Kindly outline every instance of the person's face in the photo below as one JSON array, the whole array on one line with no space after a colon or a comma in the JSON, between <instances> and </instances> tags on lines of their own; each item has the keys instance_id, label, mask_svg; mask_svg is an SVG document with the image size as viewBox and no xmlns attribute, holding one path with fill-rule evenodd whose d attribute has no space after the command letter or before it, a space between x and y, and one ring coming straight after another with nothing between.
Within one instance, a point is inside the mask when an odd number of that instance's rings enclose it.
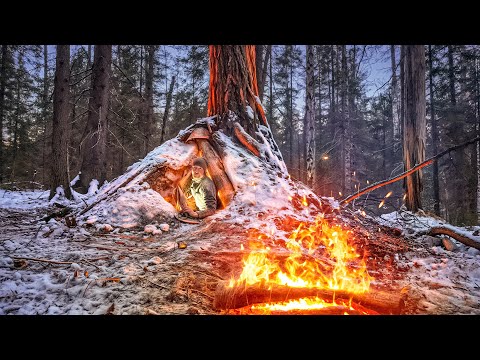
<instances>
[{"instance_id":1,"label":"person's face","mask_svg":"<svg viewBox=\"0 0 480 360\"><path fill-rule=\"evenodd\" d=\"M202 167L193 165L192 168L192 174L193 178L201 178L203 177L205 172L204 171Z\"/></svg>"}]
</instances>

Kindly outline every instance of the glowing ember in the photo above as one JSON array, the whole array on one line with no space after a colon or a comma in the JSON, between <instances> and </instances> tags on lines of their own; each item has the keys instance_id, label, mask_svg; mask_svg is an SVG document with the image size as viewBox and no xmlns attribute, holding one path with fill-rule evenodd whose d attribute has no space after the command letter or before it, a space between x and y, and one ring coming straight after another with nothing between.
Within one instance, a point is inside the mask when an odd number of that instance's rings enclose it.
<instances>
[{"instance_id":1,"label":"glowing ember","mask_svg":"<svg viewBox=\"0 0 480 360\"><path fill-rule=\"evenodd\" d=\"M248 247L252 250L243 260L243 270L239 278L230 280L229 286L232 287L259 284L267 288L276 284L290 287L328 289L336 291L340 290L352 294L360 294L368 291L372 277L368 274L364 260L351 243L352 237L351 231L345 230L339 225L329 224L322 215L317 216L313 224L300 223L296 229L292 232L285 243L286 253L279 256L272 253L270 248L263 245L262 239L267 239L271 236L263 234L252 236ZM282 309L286 311L304 309L318 309L319 307L338 306L334 301L329 303L319 298L304 298L297 300L293 300L285 304L277 304L257 305L250 310L263 308L269 311ZM348 309L350 305L342 304Z\"/></svg>"}]
</instances>

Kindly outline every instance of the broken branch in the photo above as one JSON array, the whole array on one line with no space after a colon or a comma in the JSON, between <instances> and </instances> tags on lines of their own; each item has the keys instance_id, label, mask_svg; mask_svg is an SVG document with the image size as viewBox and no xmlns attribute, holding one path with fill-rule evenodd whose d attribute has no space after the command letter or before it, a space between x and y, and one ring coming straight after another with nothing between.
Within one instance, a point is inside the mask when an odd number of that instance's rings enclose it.
<instances>
[{"instance_id":1,"label":"broken branch","mask_svg":"<svg viewBox=\"0 0 480 360\"><path fill-rule=\"evenodd\" d=\"M446 154L450 152L466 146L476 142L480 141L480 137L477 137L466 142L449 148L417 165L405 172L399 175L389 179L375 183L347 197L340 201L340 205L345 205L364 194L378 188L397 181L403 178L408 176L424 167L428 166Z\"/></svg>"}]
</instances>

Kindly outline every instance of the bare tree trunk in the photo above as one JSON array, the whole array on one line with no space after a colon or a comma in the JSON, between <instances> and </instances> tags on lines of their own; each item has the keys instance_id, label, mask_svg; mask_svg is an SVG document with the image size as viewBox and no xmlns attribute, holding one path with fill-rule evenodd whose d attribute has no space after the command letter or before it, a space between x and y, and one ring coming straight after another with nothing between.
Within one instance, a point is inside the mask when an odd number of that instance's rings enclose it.
<instances>
[{"instance_id":1,"label":"bare tree trunk","mask_svg":"<svg viewBox=\"0 0 480 360\"><path fill-rule=\"evenodd\" d=\"M405 92L404 94L405 86L405 77L404 66L405 60L404 62L405 54L405 46L401 44L400 49L400 104L400 139L403 139L404 135L404 128L405 112L404 114L405 108ZM402 153L403 151L403 142L402 144Z\"/></svg>"},{"instance_id":2,"label":"bare tree trunk","mask_svg":"<svg viewBox=\"0 0 480 360\"><path fill-rule=\"evenodd\" d=\"M302 152L301 150L305 148L304 142L302 146L302 142L301 140L303 137L303 133L302 135L298 133L296 134L297 144L297 178L300 180L306 176L303 175L303 167L304 163L302 163Z\"/></svg>"},{"instance_id":3,"label":"bare tree trunk","mask_svg":"<svg viewBox=\"0 0 480 360\"><path fill-rule=\"evenodd\" d=\"M268 45L265 53L261 76L261 80L260 81L261 87L259 84L259 96L261 101L263 102L264 89L266 81L267 73L267 68L270 61L271 63L271 53L272 45Z\"/></svg>"},{"instance_id":4,"label":"bare tree trunk","mask_svg":"<svg viewBox=\"0 0 480 360\"><path fill-rule=\"evenodd\" d=\"M449 69L448 74L449 78L449 82L450 98L452 105L456 105L456 100L455 83L454 64L453 53L453 49L452 45L448 45L448 55Z\"/></svg>"},{"instance_id":5,"label":"bare tree trunk","mask_svg":"<svg viewBox=\"0 0 480 360\"><path fill-rule=\"evenodd\" d=\"M143 148L144 157L151 149L151 139L153 128L154 123L153 104L153 81L154 69L155 45L149 45L147 48L148 51L146 60L147 66L145 73L145 99L143 111L144 111L144 150Z\"/></svg>"},{"instance_id":6,"label":"bare tree trunk","mask_svg":"<svg viewBox=\"0 0 480 360\"><path fill-rule=\"evenodd\" d=\"M437 137L438 137L437 123L435 117L434 89L433 76L433 65L432 46L430 45L428 46L429 54L429 77L430 99L430 107L432 135L432 151L434 155L438 152L437 145L438 141ZM434 213L439 216L440 214L440 201L439 188L438 167L438 163L434 161L433 168L432 178L433 182L433 193L434 209Z\"/></svg>"},{"instance_id":7,"label":"bare tree trunk","mask_svg":"<svg viewBox=\"0 0 480 360\"><path fill-rule=\"evenodd\" d=\"M293 167L294 152L293 151L294 130L293 117L293 69L292 58L289 59L290 63L289 65L290 69L290 82L288 90L289 96L289 101L287 114L288 114L287 118L288 128L287 133L289 153L288 155L289 163L289 167ZM292 54L293 52L293 45L286 45L290 49L289 53Z\"/></svg>"},{"instance_id":8,"label":"bare tree trunk","mask_svg":"<svg viewBox=\"0 0 480 360\"><path fill-rule=\"evenodd\" d=\"M91 53L92 45L88 45L87 48L87 69L90 69L92 65L91 58ZM120 48L120 45L119 46Z\"/></svg>"},{"instance_id":9,"label":"bare tree trunk","mask_svg":"<svg viewBox=\"0 0 480 360\"><path fill-rule=\"evenodd\" d=\"M356 52L357 53L356 45L353 46L350 62L351 62L351 70L349 73L348 102L348 126L346 129L347 138L346 149L346 154L348 155L347 162L351 166L352 176L352 185L354 181L359 188L360 185L359 181L355 178L355 171L352 171L352 168L356 170L355 163L355 143L352 139L355 131L355 126L357 119L357 113L356 96L358 87L357 82Z\"/></svg>"},{"instance_id":10,"label":"bare tree trunk","mask_svg":"<svg viewBox=\"0 0 480 360\"><path fill-rule=\"evenodd\" d=\"M57 45L56 58L56 68L55 72L53 105L52 146L51 173L50 190L49 200L56 195L58 186L64 189L64 194L67 199L72 199L72 195L69 182L68 146L70 139L69 123L70 103L70 88L69 84L70 76L70 45Z\"/></svg>"},{"instance_id":11,"label":"bare tree trunk","mask_svg":"<svg viewBox=\"0 0 480 360\"><path fill-rule=\"evenodd\" d=\"M475 85L476 103L476 132L477 136L480 136L480 68L479 64L480 60L477 54L475 56L475 81L476 87ZM477 193L476 195L477 199L477 222L480 222L480 143L476 143L477 159Z\"/></svg>"},{"instance_id":12,"label":"bare tree trunk","mask_svg":"<svg viewBox=\"0 0 480 360\"><path fill-rule=\"evenodd\" d=\"M348 82L349 76L348 71L346 51L346 45L342 45L342 109L342 125L343 139L342 144L343 148L344 180L344 186L343 190L345 194L352 190L352 170L351 166L350 141L350 116L347 105L348 95Z\"/></svg>"},{"instance_id":13,"label":"bare tree trunk","mask_svg":"<svg viewBox=\"0 0 480 360\"><path fill-rule=\"evenodd\" d=\"M387 178L387 168L386 170L388 160L387 149L387 131L388 125L386 116L384 115L383 110L381 115L382 119L382 174L383 178ZM382 102L381 106L382 110L385 108L385 102L382 98Z\"/></svg>"},{"instance_id":14,"label":"bare tree trunk","mask_svg":"<svg viewBox=\"0 0 480 360\"><path fill-rule=\"evenodd\" d=\"M42 183L45 184L46 162L45 164L46 151L47 143L46 145L47 133L47 121L46 116L47 118L48 98L48 46L44 44L44 64L43 83L42 106L42 115L43 127L43 131L42 162Z\"/></svg>"},{"instance_id":15,"label":"bare tree trunk","mask_svg":"<svg viewBox=\"0 0 480 360\"><path fill-rule=\"evenodd\" d=\"M393 125L393 135L394 139L399 138L400 128L398 116L397 105L398 101L397 96L397 79L396 66L395 49L395 45L390 45L391 55L391 68L392 72L391 93L392 99L391 110L391 114Z\"/></svg>"},{"instance_id":16,"label":"bare tree trunk","mask_svg":"<svg viewBox=\"0 0 480 360\"><path fill-rule=\"evenodd\" d=\"M143 98L143 66L144 68L143 62L144 58L143 51L144 46L142 45L140 45L140 60L139 79L139 93Z\"/></svg>"},{"instance_id":17,"label":"bare tree trunk","mask_svg":"<svg viewBox=\"0 0 480 360\"><path fill-rule=\"evenodd\" d=\"M267 72L272 45L256 45L256 75L258 84L259 98L263 102L264 89L266 81Z\"/></svg>"},{"instance_id":18,"label":"bare tree trunk","mask_svg":"<svg viewBox=\"0 0 480 360\"><path fill-rule=\"evenodd\" d=\"M451 215L447 220L455 223L462 223L465 218L464 214L466 213L465 205L467 201L466 197L467 187L463 174L466 168L465 159L465 153L461 151L452 154L452 159L454 165L447 170L451 178L450 186L447 190L452 192L452 201L448 203ZM449 137L453 143L463 136L464 130L464 117L459 113L457 105L457 99L455 87L456 85L454 55L454 49L452 45L448 45L447 49L448 63L448 75L450 98L450 109L448 118L447 131Z\"/></svg>"},{"instance_id":19,"label":"bare tree trunk","mask_svg":"<svg viewBox=\"0 0 480 360\"><path fill-rule=\"evenodd\" d=\"M2 60L0 68L0 135L3 134L3 126L5 102L6 75L6 67L7 57L8 45L2 45ZM3 182L3 167L5 162L3 150L3 136L0 136L0 183Z\"/></svg>"},{"instance_id":20,"label":"bare tree trunk","mask_svg":"<svg viewBox=\"0 0 480 360\"><path fill-rule=\"evenodd\" d=\"M269 70L269 108L268 112L269 116L269 119L273 119L273 49L271 45L269 48L270 57Z\"/></svg>"},{"instance_id":21,"label":"bare tree trunk","mask_svg":"<svg viewBox=\"0 0 480 360\"><path fill-rule=\"evenodd\" d=\"M335 97L336 91L335 87L336 83L335 76L335 65L334 60L335 54L334 45L331 45L330 61L331 75L331 83L330 106L330 111L331 133L331 138L333 139L335 135L336 119L336 106Z\"/></svg>"},{"instance_id":22,"label":"bare tree trunk","mask_svg":"<svg viewBox=\"0 0 480 360\"><path fill-rule=\"evenodd\" d=\"M169 90L167 94L165 110L163 116L162 123L162 127L160 141L161 145L164 141L166 125L171 105L172 96L176 77L177 76L173 75L172 78L170 85Z\"/></svg>"},{"instance_id":23,"label":"bare tree trunk","mask_svg":"<svg viewBox=\"0 0 480 360\"><path fill-rule=\"evenodd\" d=\"M425 95L425 49L423 45L406 45L404 62L405 70L405 109L404 142L404 162L406 171L423 162L425 157L426 120L425 115L426 108ZM406 182L406 206L408 210L415 212L422 208L421 199L421 193L423 188L422 177L422 172L421 170L408 176Z\"/></svg>"},{"instance_id":24,"label":"bare tree trunk","mask_svg":"<svg viewBox=\"0 0 480 360\"><path fill-rule=\"evenodd\" d=\"M270 121L272 121L273 117L273 61L272 46L270 46L269 49L270 56L269 71L269 107L268 112Z\"/></svg>"},{"instance_id":25,"label":"bare tree trunk","mask_svg":"<svg viewBox=\"0 0 480 360\"><path fill-rule=\"evenodd\" d=\"M20 80L18 79L16 80L15 103L16 107L15 111L14 122L13 147L12 162L10 177L10 179L13 183L15 181L16 165L17 167L16 161L17 161L19 130L20 119L21 113L20 114L21 101L20 84ZM23 63L23 55L20 51L18 59L18 64Z\"/></svg>"},{"instance_id":26,"label":"bare tree trunk","mask_svg":"<svg viewBox=\"0 0 480 360\"><path fill-rule=\"evenodd\" d=\"M315 112L316 114L315 105L315 89L314 66L314 53L312 45L307 45L306 54L306 107L305 120L306 144L306 155L307 185L311 188L313 188L315 172Z\"/></svg>"},{"instance_id":27,"label":"bare tree trunk","mask_svg":"<svg viewBox=\"0 0 480 360\"><path fill-rule=\"evenodd\" d=\"M99 180L100 187L106 179L106 160L107 118L110 83L112 55L112 45L95 45L94 52L94 59L92 73L91 95L89 101L89 106L87 123L82 140L83 159L81 167L80 184L79 191L87 192L90 182L94 179Z\"/></svg>"},{"instance_id":28,"label":"bare tree trunk","mask_svg":"<svg viewBox=\"0 0 480 360\"><path fill-rule=\"evenodd\" d=\"M262 98L263 94L263 89L264 83L262 83L263 63L263 54L265 47L265 45L256 45L255 48L256 58L255 56L256 70L256 74L258 89L260 99Z\"/></svg>"}]
</instances>

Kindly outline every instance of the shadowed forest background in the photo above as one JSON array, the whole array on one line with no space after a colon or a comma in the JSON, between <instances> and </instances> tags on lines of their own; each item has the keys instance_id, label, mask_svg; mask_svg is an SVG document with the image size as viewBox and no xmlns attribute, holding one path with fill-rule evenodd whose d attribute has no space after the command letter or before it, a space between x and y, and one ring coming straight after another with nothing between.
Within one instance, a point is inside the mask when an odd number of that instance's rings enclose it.
<instances>
[{"instance_id":1,"label":"shadowed forest background","mask_svg":"<svg viewBox=\"0 0 480 360\"><path fill-rule=\"evenodd\" d=\"M63 56L54 45L1 45L0 56L0 186L5 189L53 189L60 180L52 178L52 164L62 146L67 150L65 172L71 182L81 172L102 183L123 174L129 166L197 120L207 115L209 80L209 47L200 45L62 45ZM375 182L390 178L405 171L403 158L404 90L404 48L398 45L314 45L312 61L314 102L315 173L311 187L317 195L343 198ZM426 133L426 158L480 135L480 45L425 45ZM306 45L256 45L256 64L259 95L276 142L279 146L291 176L297 180L307 183L305 98L307 78ZM479 177L480 160L478 142L452 152L423 170L422 208L456 225L478 225L480 200ZM354 205L375 214L392 212L404 203L403 181L398 181L355 199ZM55 123L54 102L59 99L54 96L55 80L65 99L61 108L69 122L62 124ZM103 104L95 120L89 109L92 99ZM76 190L86 192L89 184L75 182Z\"/></svg>"}]
</instances>

